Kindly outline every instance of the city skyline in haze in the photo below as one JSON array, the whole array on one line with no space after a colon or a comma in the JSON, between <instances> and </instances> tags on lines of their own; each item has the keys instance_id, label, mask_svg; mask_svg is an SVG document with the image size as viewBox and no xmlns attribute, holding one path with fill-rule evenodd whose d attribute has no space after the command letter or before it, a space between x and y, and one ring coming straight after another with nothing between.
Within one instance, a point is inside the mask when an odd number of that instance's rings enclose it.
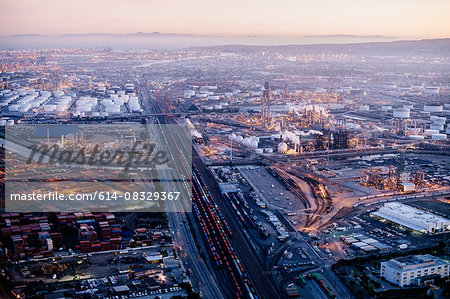
<instances>
[{"instance_id":1,"label":"city skyline in haze","mask_svg":"<svg viewBox=\"0 0 450 299\"><path fill-rule=\"evenodd\" d=\"M378 35L401 38L441 38L450 36L450 20L447 15L450 10L450 1L440 0L381 0L377 1L345 0L341 1L327 0L318 0L313 3L308 1L286 0L276 2L267 0L253 1L220 1L194 0L190 1L172 0L98 0L94 1L80 0L49 0L35 1L17 0L15 1L2 1L0 5L0 35L31 34L51 35L104 33L111 34L127 34L139 32L152 32L220 36L300 36L344 34L366 36Z\"/></svg>"}]
</instances>

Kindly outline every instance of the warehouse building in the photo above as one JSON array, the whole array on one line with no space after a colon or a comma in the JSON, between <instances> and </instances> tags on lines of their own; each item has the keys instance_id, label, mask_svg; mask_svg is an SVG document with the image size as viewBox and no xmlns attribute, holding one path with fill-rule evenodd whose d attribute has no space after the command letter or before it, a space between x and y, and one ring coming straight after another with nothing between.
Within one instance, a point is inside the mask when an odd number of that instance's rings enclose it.
<instances>
[{"instance_id":1,"label":"warehouse building","mask_svg":"<svg viewBox=\"0 0 450 299\"><path fill-rule=\"evenodd\" d=\"M407 205L392 202L384 204L377 212L372 213L374 215L387 220L416 231L422 231L430 233L434 233L446 231L450 229L450 220L428 212Z\"/></svg>"},{"instance_id":2,"label":"warehouse building","mask_svg":"<svg viewBox=\"0 0 450 299\"><path fill-rule=\"evenodd\" d=\"M443 260L428 254L426 255L419 255L389 260L381 263L380 275L388 281L401 287L411 285L422 285L433 282L436 277L447 277L449 273L449 263Z\"/></svg>"}]
</instances>

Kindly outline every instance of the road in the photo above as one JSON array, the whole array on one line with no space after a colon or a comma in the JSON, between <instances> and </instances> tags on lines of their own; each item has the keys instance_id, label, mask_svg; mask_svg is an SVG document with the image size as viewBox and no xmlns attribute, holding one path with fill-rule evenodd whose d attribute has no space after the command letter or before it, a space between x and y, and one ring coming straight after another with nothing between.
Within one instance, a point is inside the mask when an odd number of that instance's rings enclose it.
<instances>
[{"instance_id":1,"label":"road","mask_svg":"<svg viewBox=\"0 0 450 299\"><path fill-rule=\"evenodd\" d=\"M187 215L183 212L167 212L169 225L174 232L173 238L176 249L179 255L184 261L186 266L192 270L193 274L194 285L202 294L204 298L225 298L221 290L213 276L202 259L201 259L191 232L189 227L187 224ZM145 86L142 83L139 87L142 98L142 102L147 113L151 114L155 110L154 105L156 105L156 98L151 98ZM178 201L174 201L173 204L182 204ZM161 136L161 140L165 140L165 136ZM167 148L173 149L175 147L167 146ZM183 211L182 206L178 210ZM150 122L153 120L149 119L147 120ZM173 153L176 155L179 153Z\"/></svg>"}]
</instances>

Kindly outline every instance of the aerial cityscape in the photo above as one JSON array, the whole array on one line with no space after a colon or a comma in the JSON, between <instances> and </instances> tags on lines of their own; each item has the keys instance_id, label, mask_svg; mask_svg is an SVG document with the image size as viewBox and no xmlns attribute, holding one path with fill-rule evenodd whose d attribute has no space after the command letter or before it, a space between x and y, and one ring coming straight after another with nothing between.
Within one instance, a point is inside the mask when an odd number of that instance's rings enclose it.
<instances>
[{"instance_id":1,"label":"aerial cityscape","mask_svg":"<svg viewBox=\"0 0 450 299\"><path fill-rule=\"evenodd\" d=\"M315 298L450 298L450 24L446 18L450 5L440 1L428 5L425 14L436 11L435 17L417 18L417 24L407 23L390 27L383 23L388 3L355 5L355 13L374 10L365 22L351 15L345 24L334 24L332 10L343 10L323 0L307 8L314 12L322 5L331 5L322 13L330 18L327 27L306 16L294 33L288 21L299 7L290 3L291 12L267 3L267 10L258 7L253 13L246 4L230 3L248 14L224 17L230 9L219 3L217 21L205 15L202 22L179 15L180 25L172 24L174 16L163 18L173 7L172 1L95 1L86 13L77 8L47 0L44 5L55 5L58 16L19 0L15 5L2 1L0 40L0 113L2 186L0 212L0 298ZM401 8L409 17L420 14L425 5L413 0L410 8L391 7L393 15ZM193 1L207 15L213 8L199 0ZM28 16L34 10L44 12L39 18ZM420 25L429 20L428 33ZM152 17L143 18L145 8ZM344 8L354 1L342 1ZM202 14L193 12L190 17L197 18ZM231 22L227 31L222 22ZM112 5L109 11L98 8Z\"/></svg>"}]
</instances>

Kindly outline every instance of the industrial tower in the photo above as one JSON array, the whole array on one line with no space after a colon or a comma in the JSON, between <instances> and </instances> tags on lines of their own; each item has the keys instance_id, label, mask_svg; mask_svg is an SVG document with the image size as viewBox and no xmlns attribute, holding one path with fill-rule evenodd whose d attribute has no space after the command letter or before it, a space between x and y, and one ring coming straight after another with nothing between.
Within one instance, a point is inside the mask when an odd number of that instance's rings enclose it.
<instances>
[{"instance_id":1,"label":"industrial tower","mask_svg":"<svg viewBox=\"0 0 450 299\"><path fill-rule=\"evenodd\" d=\"M265 118L270 118L270 96L271 98L270 92L270 88L269 83L267 80L264 85L264 88L262 102L262 117ZM265 109L265 107L267 104L267 109Z\"/></svg>"}]
</instances>

